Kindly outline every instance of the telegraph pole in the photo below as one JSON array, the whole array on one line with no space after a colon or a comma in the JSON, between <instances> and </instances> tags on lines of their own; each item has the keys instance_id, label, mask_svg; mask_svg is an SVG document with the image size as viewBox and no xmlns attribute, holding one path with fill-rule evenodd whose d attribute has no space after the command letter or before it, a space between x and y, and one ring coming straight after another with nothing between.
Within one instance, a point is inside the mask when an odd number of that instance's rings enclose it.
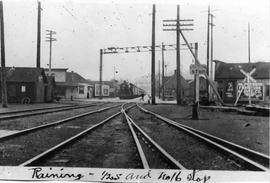
<instances>
[{"instance_id":1,"label":"telegraph pole","mask_svg":"<svg viewBox=\"0 0 270 183\"><path fill-rule=\"evenodd\" d=\"M180 19L180 7L181 6L177 5L177 19L175 20L163 20L163 23L166 22L175 22L175 24L163 24L164 27L165 26L172 26L176 28L162 29L165 31L176 31L176 95L177 103L178 105L182 104L182 93L181 78L180 61L180 31L185 31L194 30L192 29L187 29L189 28L182 29L181 26L192 26L194 25L190 23L185 24L181 24L181 21L189 22L194 20L192 19Z\"/></svg>"},{"instance_id":2,"label":"telegraph pole","mask_svg":"<svg viewBox=\"0 0 270 183\"><path fill-rule=\"evenodd\" d=\"M37 51L36 66L38 68L40 68L40 50L41 36L41 32L40 34L41 30L41 4L39 0L38 2L38 11L37 26Z\"/></svg>"},{"instance_id":3,"label":"telegraph pole","mask_svg":"<svg viewBox=\"0 0 270 183\"><path fill-rule=\"evenodd\" d=\"M164 65L165 67L164 62L164 44L162 41L162 98L163 102L165 98L164 92L164 88L165 86L164 85L165 83L164 78L165 80L164 73Z\"/></svg>"},{"instance_id":4,"label":"telegraph pole","mask_svg":"<svg viewBox=\"0 0 270 183\"><path fill-rule=\"evenodd\" d=\"M208 6L208 11L207 26L207 70L206 70L208 77L209 75L209 38L210 36L209 37L210 30L209 32L210 18L210 6ZM207 94L209 99L209 83L207 80L206 84L207 82L207 87L206 87L207 89Z\"/></svg>"},{"instance_id":5,"label":"telegraph pole","mask_svg":"<svg viewBox=\"0 0 270 183\"><path fill-rule=\"evenodd\" d=\"M250 64L250 25L248 22L248 60Z\"/></svg>"},{"instance_id":6,"label":"telegraph pole","mask_svg":"<svg viewBox=\"0 0 270 183\"><path fill-rule=\"evenodd\" d=\"M213 21L213 17L214 17L211 13L211 48L210 63L210 77L213 81L214 80L213 77L213 25L214 27ZM211 92L211 99L212 97L212 90Z\"/></svg>"},{"instance_id":7,"label":"telegraph pole","mask_svg":"<svg viewBox=\"0 0 270 183\"><path fill-rule=\"evenodd\" d=\"M214 80L213 75L213 25L214 27L213 20L214 16L210 11L210 6L208 6L208 16L207 33L207 75L209 76L211 80ZM209 101L212 100L213 94L213 89L209 87L209 83L207 80L207 89L208 99ZM209 40L210 38L210 42Z\"/></svg>"},{"instance_id":8,"label":"telegraph pole","mask_svg":"<svg viewBox=\"0 0 270 183\"><path fill-rule=\"evenodd\" d=\"M50 42L50 46L49 61L49 76L51 76L51 62L52 58L51 60L52 56L52 42L57 40L55 39L57 38L53 38L52 35L56 34L56 32L51 30L46 30L47 32L47 34L45 34L50 36L45 38L47 38L47 40L45 41Z\"/></svg>"},{"instance_id":9,"label":"telegraph pole","mask_svg":"<svg viewBox=\"0 0 270 183\"><path fill-rule=\"evenodd\" d=\"M7 102L7 93L6 76L5 58L5 50L4 33L4 25L3 4L1 0L0 3L0 16L1 34L1 83L2 101L2 107L4 108L8 107Z\"/></svg>"},{"instance_id":10,"label":"telegraph pole","mask_svg":"<svg viewBox=\"0 0 270 183\"><path fill-rule=\"evenodd\" d=\"M199 90L200 92L199 83L199 72L195 72L194 77L194 103L192 115L192 119L197 119L195 120L199 119ZM198 43L195 43L195 54L197 60L198 57ZM196 62L195 60L195 64L196 66Z\"/></svg>"},{"instance_id":11,"label":"telegraph pole","mask_svg":"<svg viewBox=\"0 0 270 183\"><path fill-rule=\"evenodd\" d=\"M177 48L176 53L176 84L177 103L178 105L182 104L182 92L181 81L180 64L180 37L179 33L180 25L180 7L181 6L177 5L177 13L176 30L176 44Z\"/></svg>"},{"instance_id":12,"label":"telegraph pole","mask_svg":"<svg viewBox=\"0 0 270 183\"><path fill-rule=\"evenodd\" d=\"M151 91L152 101L151 103L153 104L157 103L155 101L155 15L156 11L155 4L153 4L152 21L152 62L151 79Z\"/></svg>"},{"instance_id":13,"label":"telegraph pole","mask_svg":"<svg viewBox=\"0 0 270 183\"><path fill-rule=\"evenodd\" d=\"M101 101L102 97L102 77L103 63L103 51L104 50L100 49L100 84L99 82L100 86L99 84L100 89L100 93L99 98Z\"/></svg>"},{"instance_id":14,"label":"telegraph pole","mask_svg":"<svg viewBox=\"0 0 270 183\"><path fill-rule=\"evenodd\" d=\"M161 94L160 89L161 89L160 82L160 59L158 63L159 64L158 69L159 69L158 76L159 76L158 83L158 88L159 100L161 98Z\"/></svg>"}]
</instances>

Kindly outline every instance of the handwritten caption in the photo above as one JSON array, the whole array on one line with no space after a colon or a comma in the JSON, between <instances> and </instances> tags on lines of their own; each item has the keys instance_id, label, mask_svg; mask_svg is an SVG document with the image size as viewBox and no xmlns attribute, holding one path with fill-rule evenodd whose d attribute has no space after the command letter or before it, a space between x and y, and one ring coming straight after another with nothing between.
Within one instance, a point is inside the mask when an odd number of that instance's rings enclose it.
<instances>
[{"instance_id":1,"label":"handwritten caption","mask_svg":"<svg viewBox=\"0 0 270 183\"><path fill-rule=\"evenodd\" d=\"M197 170L196 169L190 170L142 170L120 169L111 169L105 170L99 169L95 169L91 172L85 170L81 172L75 171L71 171L71 169L59 168L49 168L35 167L27 169L30 172L32 180L71 180L76 181L80 180L108 182L132 182L136 181L143 182L157 182L155 181L172 183L181 182L190 182L207 183L211 181L211 176L203 174L203 171Z\"/></svg>"}]
</instances>

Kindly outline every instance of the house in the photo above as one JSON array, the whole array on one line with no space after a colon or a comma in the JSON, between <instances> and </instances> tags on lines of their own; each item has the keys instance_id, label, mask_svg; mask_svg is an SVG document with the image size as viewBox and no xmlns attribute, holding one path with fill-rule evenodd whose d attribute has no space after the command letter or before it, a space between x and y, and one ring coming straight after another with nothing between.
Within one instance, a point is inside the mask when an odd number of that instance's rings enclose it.
<instances>
[{"instance_id":1,"label":"house","mask_svg":"<svg viewBox=\"0 0 270 183\"><path fill-rule=\"evenodd\" d=\"M35 103L48 102L53 101L53 93L55 86L55 84L54 77L47 77L43 68L20 67L6 67L6 71L7 77L6 76L7 90L7 97L8 103ZM0 96L2 96L1 92L0 91ZM1 101L2 97L0 97ZM0 77L1 79L1 74Z\"/></svg>"},{"instance_id":2,"label":"house","mask_svg":"<svg viewBox=\"0 0 270 183\"><path fill-rule=\"evenodd\" d=\"M70 72L66 71L69 69L65 68L53 68L55 69L51 69L51 76L55 77L56 86L55 91L55 95L59 98L71 99L80 98L80 99L85 98L89 98L93 97L93 85L89 84L89 82L80 75L77 73L72 71ZM45 71L47 75L49 75L49 71L47 68Z\"/></svg>"},{"instance_id":3,"label":"house","mask_svg":"<svg viewBox=\"0 0 270 183\"><path fill-rule=\"evenodd\" d=\"M249 99L249 93L250 95L251 101L262 102L269 102L269 96L270 78L269 73L270 75L270 62L241 63L227 63L220 61L216 60L215 73L215 80L218 84L218 91L224 102L234 103L239 97L239 102L247 102ZM249 90L249 81L251 84L251 90Z\"/></svg>"},{"instance_id":4,"label":"house","mask_svg":"<svg viewBox=\"0 0 270 183\"><path fill-rule=\"evenodd\" d=\"M175 99L176 97L176 73L175 71L174 75L165 77L164 80L164 92L165 98L170 99ZM182 96L185 97L188 93L189 92L188 89L189 86L187 82L183 76L181 76L181 82L182 92Z\"/></svg>"}]
</instances>

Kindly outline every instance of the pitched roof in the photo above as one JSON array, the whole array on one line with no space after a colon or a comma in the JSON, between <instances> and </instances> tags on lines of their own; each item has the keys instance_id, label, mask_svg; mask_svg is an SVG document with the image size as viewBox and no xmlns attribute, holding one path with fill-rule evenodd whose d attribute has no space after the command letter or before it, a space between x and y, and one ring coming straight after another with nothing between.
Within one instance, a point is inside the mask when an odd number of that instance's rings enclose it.
<instances>
[{"instance_id":1,"label":"pitched roof","mask_svg":"<svg viewBox=\"0 0 270 183\"><path fill-rule=\"evenodd\" d=\"M7 81L14 82L34 82L38 81L39 76L42 76L44 82L47 82L47 78L45 74L45 72L43 68L39 68L23 67L6 67ZM1 70L0 68L0 72L1 74ZM0 74L0 78L1 80L1 76Z\"/></svg>"},{"instance_id":2,"label":"pitched roof","mask_svg":"<svg viewBox=\"0 0 270 183\"><path fill-rule=\"evenodd\" d=\"M176 74L174 74L174 75L166 77L165 80L165 87L168 88L176 88L176 81L175 83L176 79ZM181 84L183 88L188 88L188 84L184 77L182 75L181 78Z\"/></svg>"},{"instance_id":3,"label":"pitched roof","mask_svg":"<svg viewBox=\"0 0 270 183\"><path fill-rule=\"evenodd\" d=\"M244 79L245 77L240 71L240 69L244 70L244 71L249 73L253 68L256 68L256 70L252 75L253 78L256 79L269 79L270 77L269 75L270 71L270 62L266 62L246 63L227 63L216 60L215 77L215 79Z\"/></svg>"},{"instance_id":4,"label":"pitched roof","mask_svg":"<svg viewBox=\"0 0 270 183\"><path fill-rule=\"evenodd\" d=\"M72 86L78 86L79 83L89 83L89 81L82 77L82 76L75 72L66 72L66 82L55 82L58 84L56 85Z\"/></svg>"}]
</instances>

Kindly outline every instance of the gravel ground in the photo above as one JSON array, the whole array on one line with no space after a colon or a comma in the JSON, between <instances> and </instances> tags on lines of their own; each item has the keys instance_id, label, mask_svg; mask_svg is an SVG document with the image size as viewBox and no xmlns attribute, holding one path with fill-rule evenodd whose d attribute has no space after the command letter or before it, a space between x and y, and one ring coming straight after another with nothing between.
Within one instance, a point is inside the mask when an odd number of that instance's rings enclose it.
<instances>
[{"instance_id":1,"label":"gravel ground","mask_svg":"<svg viewBox=\"0 0 270 183\"><path fill-rule=\"evenodd\" d=\"M229 159L225 156L213 149L203 143L197 139L183 132L178 130L155 118L150 115L143 113L137 108L130 110L129 113L136 123L152 138L185 167L189 169L196 168L196 169L213 170L243 170L244 168Z\"/></svg>"},{"instance_id":2,"label":"gravel ground","mask_svg":"<svg viewBox=\"0 0 270 183\"><path fill-rule=\"evenodd\" d=\"M0 113L8 112L10 111L14 111L30 109L42 108L51 107L69 106L70 106L70 104L54 103L41 103L39 104L8 104L8 108L2 108L1 106L0 111Z\"/></svg>"},{"instance_id":3,"label":"gravel ground","mask_svg":"<svg viewBox=\"0 0 270 183\"><path fill-rule=\"evenodd\" d=\"M145 137L141 134L137 134L138 138L143 150L149 166L152 169L172 169L175 167L170 167L170 166L161 154L157 152L157 151L148 141L141 139Z\"/></svg>"},{"instance_id":4,"label":"gravel ground","mask_svg":"<svg viewBox=\"0 0 270 183\"><path fill-rule=\"evenodd\" d=\"M192 110L190 106L164 105L144 105L143 107L180 123L208 133L243 146L265 154L269 154L269 117L257 116L249 116L237 114L236 112L225 112L215 111L200 109L200 120L191 120L190 118Z\"/></svg>"},{"instance_id":5,"label":"gravel ground","mask_svg":"<svg viewBox=\"0 0 270 183\"><path fill-rule=\"evenodd\" d=\"M101 106L97 105L98 106L93 106L85 108L76 109L58 112L45 114L32 116L20 118L5 120L1 120L0 123L0 129L3 130L21 130L33 127L40 125L46 124L52 122L54 122L61 119L66 118L79 114L87 112L92 111L110 106L116 105L117 104L108 103Z\"/></svg>"},{"instance_id":6,"label":"gravel ground","mask_svg":"<svg viewBox=\"0 0 270 183\"><path fill-rule=\"evenodd\" d=\"M0 165L17 165L31 158L44 151L74 135L99 122L110 116L121 108L115 108L104 112L76 119L64 124L40 130L38 132L34 132L5 141L1 143L0 148Z\"/></svg>"},{"instance_id":7,"label":"gravel ground","mask_svg":"<svg viewBox=\"0 0 270 183\"><path fill-rule=\"evenodd\" d=\"M143 168L138 157L137 150L136 148L127 124L122 117L118 116L97 129L93 131L83 138L78 142L47 159L43 162L33 165L36 166L58 166L87 167L120 168ZM78 152L81 154L78 157Z\"/></svg>"}]
</instances>

